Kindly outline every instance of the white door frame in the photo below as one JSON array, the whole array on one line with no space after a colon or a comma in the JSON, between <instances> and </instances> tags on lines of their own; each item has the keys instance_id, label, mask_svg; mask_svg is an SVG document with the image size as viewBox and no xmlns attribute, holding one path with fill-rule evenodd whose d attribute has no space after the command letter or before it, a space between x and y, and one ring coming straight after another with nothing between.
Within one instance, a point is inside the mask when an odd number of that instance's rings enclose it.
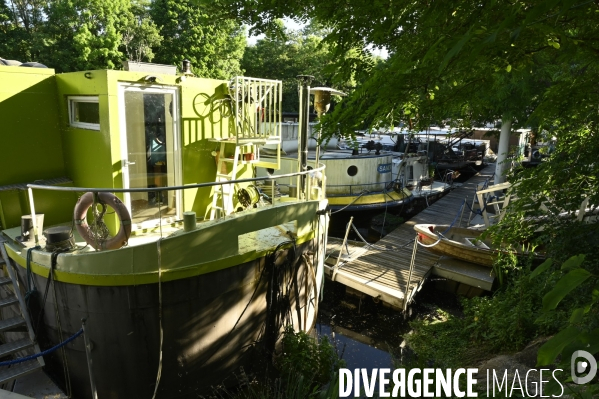
<instances>
[{"instance_id":1,"label":"white door frame","mask_svg":"<svg viewBox=\"0 0 599 399\"><path fill-rule=\"evenodd\" d=\"M136 92L154 94L172 94L173 100L172 118L173 120L173 141L174 173L175 185L179 186L182 185L182 176L180 120L179 92L179 88L174 86L147 85L125 82L120 82L118 85L118 103L121 157L122 184L125 189L130 188L130 175L128 161L127 127L125 109L125 92ZM177 190L175 194L176 218L181 221L183 212L182 208L183 202L182 190ZM124 192L124 204L132 216L131 197L130 192ZM136 226L132 226L133 229L138 228L142 228L155 227L157 220L140 223ZM166 219L162 223L167 224L170 222Z\"/></svg>"}]
</instances>

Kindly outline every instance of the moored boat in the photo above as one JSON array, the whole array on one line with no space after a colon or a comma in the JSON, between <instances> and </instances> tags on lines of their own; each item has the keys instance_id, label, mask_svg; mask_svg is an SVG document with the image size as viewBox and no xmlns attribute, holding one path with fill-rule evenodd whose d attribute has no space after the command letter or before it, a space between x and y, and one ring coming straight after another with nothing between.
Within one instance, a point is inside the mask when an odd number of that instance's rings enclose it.
<instances>
[{"instance_id":1,"label":"moored boat","mask_svg":"<svg viewBox=\"0 0 599 399\"><path fill-rule=\"evenodd\" d=\"M527 256L532 255L539 259L543 258L538 255L513 251L495 247L489 238L481 237L485 230L454 227L447 225L423 224L416 224L413 229L417 232L417 238L419 243L426 247L426 249L436 254L444 256L448 256L484 266L492 267L495 260L500 253L514 253L517 255Z\"/></svg>"},{"instance_id":2,"label":"moored boat","mask_svg":"<svg viewBox=\"0 0 599 399\"><path fill-rule=\"evenodd\" d=\"M26 287L36 339L44 350L53 347L79 331L85 318L87 346L81 338L44 357L47 370L63 381L63 387L74 397L148 398L196 397L243 366L252 365L259 350L272 351L282 324L291 323L298 330L310 330L315 322L322 281L328 219L324 194L310 188L321 186L322 165L312 172L293 170L288 173L301 182L294 195L264 196L258 187L273 185L277 177L254 178L256 166L279 169L278 154L272 162L260 158L259 146L280 143L281 81L239 77L230 82L149 71L91 71L57 74L51 69L0 67L1 91L0 114L13 134L7 135L0 194L3 245L9 258L6 267L16 269L21 287Z\"/></svg>"}]
</instances>

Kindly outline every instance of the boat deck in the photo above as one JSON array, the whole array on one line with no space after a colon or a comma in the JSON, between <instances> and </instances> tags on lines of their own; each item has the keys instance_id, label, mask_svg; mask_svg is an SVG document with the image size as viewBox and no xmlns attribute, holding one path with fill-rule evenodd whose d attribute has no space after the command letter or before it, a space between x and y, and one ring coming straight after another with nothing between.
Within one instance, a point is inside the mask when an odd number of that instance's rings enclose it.
<instances>
[{"instance_id":1,"label":"boat deck","mask_svg":"<svg viewBox=\"0 0 599 399\"><path fill-rule=\"evenodd\" d=\"M413 271L410 277L410 267L416 233L412 226L424 223L451 224L455 222L455 226L466 226L470 217L470 209L464 203L464 199L471 205L478 186L491 179L496 165L489 165L460 186L452 190L443 197L374 244L348 241L339 257L340 249L343 244L343 239L329 237L327 248L328 258L325 267L326 276L364 294L374 297L395 308L405 310L426 279L431 273L483 289L490 290L494 279L489 268L433 254L421 247L417 248ZM333 272L338 259L337 273ZM409 291L407 289L409 279Z\"/></svg>"}]
</instances>

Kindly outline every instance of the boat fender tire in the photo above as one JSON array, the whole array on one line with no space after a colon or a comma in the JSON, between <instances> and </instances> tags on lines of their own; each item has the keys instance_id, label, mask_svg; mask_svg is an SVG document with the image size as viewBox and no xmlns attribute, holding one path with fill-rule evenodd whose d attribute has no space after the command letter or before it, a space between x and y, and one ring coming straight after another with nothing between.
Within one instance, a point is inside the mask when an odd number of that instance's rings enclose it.
<instances>
[{"instance_id":1,"label":"boat fender tire","mask_svg":"<svg viewBox=\"0 0 599 399\"><path fill-rule=\"evenodd\" d=\"M109 250L118 249L127 244L131 233L131 218L127 209L121 200L112 193L104 192L97 193L99 202L109 206L113 209L119 218L120 222L120 229L114 237L97 243L92 234L86 218L88 209L94 204L94 193L88 192L80 197L74 209L74 220L78 232L84 240L96 250Z\"/></svg>"}]
</instances>

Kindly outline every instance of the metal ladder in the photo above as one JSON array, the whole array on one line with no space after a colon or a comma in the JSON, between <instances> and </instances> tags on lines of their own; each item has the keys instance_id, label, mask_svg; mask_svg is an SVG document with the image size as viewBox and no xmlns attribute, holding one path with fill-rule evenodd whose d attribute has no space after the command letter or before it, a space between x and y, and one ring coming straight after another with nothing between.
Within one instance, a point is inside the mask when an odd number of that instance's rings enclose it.
<instances>
[{"instance_id":1,"label":"metal ladder","mask_svg":"<svg viewBox=\"0 0 599 399\"><path fill-rule=\"evenodd\" d=\"M252 142L251 141L220 141L220 149L216 175L216 182L225 182L237 179L237 173L240 165L252 163L258 163L260 155L257 145ZM235 190L234 184L223 184L214 189L210 219L213 220L218 217L217 211L221 212L220 216L225 216L233 213L233 198ZM226 144L235 145L235 150L232 158L227 158L225 155ZM246 153L240 151L245 148L250 148L250 152L246 152L253 154L254 159L250 160L242 159ZM226 172L227 169L226 164L231 163L232 167L230 172Z\"/></svg>"},{"instance_id":2,"label":"metal ladder","mask_svg":"<svg viewBox=\"0 0 599 399\"><path fill-rule=\"evenodd\" d=\"M6 319L0 320L0 332L9 332L14 331L23 332L23 327L27 328L28 337L5 343L0 346L0 358L27 349L33 349L34 353L40 353L40 349L38 344L35 339L35 336L29 316L24 298L21 292L16 271L13 266L4 246L5 239L0 236L0 252L2 256L0 262L4 261L8 276L0 277L0 286L5 287L4 290L7 295L0 299L0 307L11 306L17 305L19 310L20 315ZM0 384L8 382L33 372L42 368L45 364L42 356L20 363L9 366L0 367ZM9 287L12 283L12 289Z\"/></svg>"}]
</instances>

